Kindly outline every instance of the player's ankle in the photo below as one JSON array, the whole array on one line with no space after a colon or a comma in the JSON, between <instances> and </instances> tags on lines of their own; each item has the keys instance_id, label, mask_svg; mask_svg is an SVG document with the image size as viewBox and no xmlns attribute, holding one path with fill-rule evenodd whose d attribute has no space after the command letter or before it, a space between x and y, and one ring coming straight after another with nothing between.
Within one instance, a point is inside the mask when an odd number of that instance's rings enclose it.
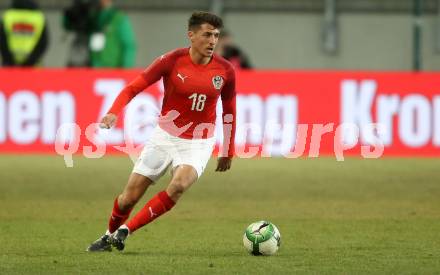
<instances>
[{"instance_id":1,"label":"player's ankle","mask_svg":"<svg viewBox=\"0 0 440 275\"><path fill-rule=\"evenodd\" d=\"M118 230L121 229L126 229L128 231L128 235L132 235L130 234L132 233L129 227L125 224L121 225L118 229Z\"/></svg>"}]
</instances>

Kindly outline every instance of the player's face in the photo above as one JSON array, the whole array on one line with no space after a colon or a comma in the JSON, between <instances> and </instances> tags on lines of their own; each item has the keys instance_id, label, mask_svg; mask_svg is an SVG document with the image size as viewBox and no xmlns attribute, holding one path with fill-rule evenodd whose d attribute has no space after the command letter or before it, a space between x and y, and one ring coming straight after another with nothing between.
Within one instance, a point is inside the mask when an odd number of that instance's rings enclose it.
<instances>
[{"instance_id":1,"label":"player's face","mask_svg":"<svg viewBox=\"0 0 440 275\"><path fill-rule=\"evenodd\" d=\"M214 51L214 49L217 44L220 32L218 29L207 23L200 25L200 28L194 31L188 31L188 35L191 41L191 47L195 50L201 55L205 57L211 57Z\"/></svg>"}]
</instances>

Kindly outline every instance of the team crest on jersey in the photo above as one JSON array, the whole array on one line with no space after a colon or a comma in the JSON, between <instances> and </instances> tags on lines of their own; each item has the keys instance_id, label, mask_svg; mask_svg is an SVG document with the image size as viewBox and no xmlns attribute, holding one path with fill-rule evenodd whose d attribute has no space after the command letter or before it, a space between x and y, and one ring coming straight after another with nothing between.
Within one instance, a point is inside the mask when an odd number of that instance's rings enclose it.
<instances>
[{"instance_id":1,"label":"team crest on jersey","mask_svg":"<svg viewBox=\"0 0 440 275\"><path fill-rule=\"evenodd\" d=\"M217 75L212 78L212 82L214 87L216 90L220 90L222 86L224 81L222 77L222 76Z\"/></svg>"}]
</instances>

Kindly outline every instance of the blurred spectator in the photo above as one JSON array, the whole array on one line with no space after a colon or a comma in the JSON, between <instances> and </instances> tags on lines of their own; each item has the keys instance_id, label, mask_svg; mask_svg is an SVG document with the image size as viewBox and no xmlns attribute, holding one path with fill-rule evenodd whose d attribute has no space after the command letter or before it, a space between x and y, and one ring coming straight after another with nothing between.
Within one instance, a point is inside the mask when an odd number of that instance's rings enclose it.
<instances>
[{"instance_id":1,"label":"blurred spectator","mask_svg":"<svg viewBox=\"0 0 440 275\"><path fill-rule=\"evenodd\" d=\"M215 50L218 55L220 55L232 63L236 68L247 69L251 69L252 67L248 58L239 47L235 45L229 32L224 29L220 34L219 40Z\"/></svg>"},{"instance_id":2,"label":"blurred spectator","mask_svg":"<svg viewBox=\"0 0 440 275\"><path fill-rule=\"evenodd\" d=\"M97 15L100 4L99 5L99 0L73 0L72 5L64 10L63 22L63 26L66 30L75 33L70 47L70 51L68 57L67 66L72 67L84 67L91 66L89 48L89 38L94 29L94 19Z\"/></svg>"},{"instance_id":3,"label":"blurred spectator","mask_svg":"<svg viewBox=\"0 0 440 275\"><path fill-rule=\"evenodd\" d=\"M31 0L13 0L10 8L4 12L0 26L0 48L3 66L37 66L41 61L41 59L47 48L49 40L48 30L45 17L35 1Z\"/></svg>"},{"instance_id":4,"label":"blurred spectator","mask_svg":"<svg viewBox=\"0 0 440 275\"><path fill-rule=\"evenodd\" d=\"M112 0L100 0L100 9L94 21L94 31L90 37L91 65L94 67L133 67L135 63L135 57L136 49L134 33L128 17L113 6Z\"/></svg>"},{"instance_id":5,"label":"blurred spectator","mask_svg":"<svg viewBox=\"0 0 440 275\"><path fill-rule=\"evenodd\" d=\"M76 33L72 43L68 60L68 66L73 67L81 67L85 66L100 67L133 67L135 63L135 57L136 49L134 33L130 22L127 16L113 6L112 0L73 0L72 5L65 10L63 20L64 29Z\"/></svg>"}]
</instances>

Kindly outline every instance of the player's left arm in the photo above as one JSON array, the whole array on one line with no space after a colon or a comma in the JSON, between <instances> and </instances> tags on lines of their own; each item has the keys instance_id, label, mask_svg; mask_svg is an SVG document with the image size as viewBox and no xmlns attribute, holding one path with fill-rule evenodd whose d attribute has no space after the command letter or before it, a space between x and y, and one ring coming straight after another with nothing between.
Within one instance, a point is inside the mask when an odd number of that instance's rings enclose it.
<instances>
[{"instance_id":1,"label":"player's left arm","mask_svg":"<svg viewBox=\"0 0 440 275\"><path fill-rule=\"evenodd\" d=\"M222 103L223 111L222 117L223 121L223 144L222 151L218 153L221 155L219 156L216 170L221 172L229 170L231 168L231 164L235 149L235 142L236 120L236 102L235 79L235 71L231 66L227 73L227 77L226 82L221 94Z\"/></svg>"}]
</instances>

